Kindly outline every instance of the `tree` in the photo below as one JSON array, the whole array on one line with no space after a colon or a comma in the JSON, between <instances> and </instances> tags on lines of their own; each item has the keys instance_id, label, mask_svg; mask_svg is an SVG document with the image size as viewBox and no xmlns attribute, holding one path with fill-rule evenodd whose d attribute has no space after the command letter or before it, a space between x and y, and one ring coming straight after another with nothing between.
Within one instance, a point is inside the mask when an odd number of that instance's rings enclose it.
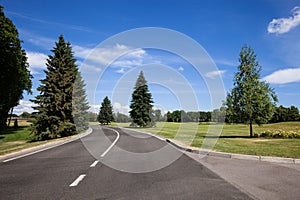
<instances>
[{"instance_id":1,"label":"tree","mask_svg":"<svg viewBox=\"0 0 300 200\"><path fill-rule=\"evenodd\" d=\"M21 46L22 41L18 38L18 32L16 28L11 20L5 17L4 12L4 8L0 5L0 67L1 71L0 76L0 129L5 127L7 125L6 122L9 115L9 111L15 106L19 105L19 100L23 98L23 91L31 92L32 83L31 80L32 77L28 68L29 67L25 51Z\"/></svg>"},{"instance_id":2,"label":"tree","mask_svg":"<svg viewBox=\"0 0 300 200\"><path fill-rule=\"evenodd\" d=\"M154 117L154 121L157 122L159 121L163 121L163 117L161 113L161 110L157 109L155 110L153 110Z\"/></svg>"},{"instance_id":3,"label":"tree","mask_svg":"<svg viewBox=\"0 0 300 200\"><path fill-rule=\"evenodd\" d=\"M77 71L77 73L75 81L73 86L72 105L72 114L74 121L76 125L77 132L80 132L87 129L88 127L89 116L88 111L87 111L90 107L88 103L86 93L84 87L85 89L85 84L79 71Z\"/></svg>"},{"instance_id":4,"label":"tree","mask_svg":"<svg viewBox=\"0 0 300 200\"><path fill-rule=\"evenodd\" d=\"M103 103L102 101L99 113L98 118L99 123L103 124L107 124L106 125L110 123L114 120L113 115L112 107L111 102L107 96L103 99Z\"/></svg>"},{"instance_id":5,"label":"tree","mask_svg":"<svg viewBox=\"0 0 300 200\"><path fill-rule=\"evenodd\" d=\"M241 50L239 60L240 64L238 67L238 71L234 77L234 87L228 95L226 100L227 112L228 117L231 122L238 122L249 123L250 133L250 137L253 137L253 131L252 124L255 123L259 124L266 123L271 119L274 111L276 102L278 101L275 93L273 89L264 81L260 81L260 77L261 67L256 59L256 56L253 49L245 45Z\"/></svg>"},{"instance_id":6,"label":"tree","mask_svg":"<svg viewBox=\"0 0 300 200\"><path fill-rule=\"evenodd\" d=\"M132 98L130 107L131 109L129 113L133 123L141 127L145 127L147 126L154 125L151 122L152 109L153 105L152 94L149 92L147 82L142 71L141 71L135 85L134 90L132 94Z\"/></svg>"},{"instance_id":7,"label":"tree","mask_svg":"<svg viewBox=\"0 0 300 200\"><path fill-rule=\"evenodd\" d=\"M72 135L76 133L76 127L79 131L87 127L87 125L84 121L88 107L83 82L74 57L70 43L65 41L62 35L59 38L58 42L55 43L55 47L51 50L54 55L49 55L46 65L48 69L44 71L46 74L46 78L41 80L41 84L37 89L40 93L33 101L37 106L33 108L39 111L38 112L35 117L32 130L34 135L34 140L43 140ZM77 128L75 125L75 121L78 126Z\"/></svg>"},{"instance_id":8,"label":"tree","mask_svg":"<svg viewBox=\"0 0 300 200\"><path fill-rule=\"evenodd\" d=\"M120 123L131 122L131 118L128 116L124 114L117 112L119 113L115 114L114 118L116 122Z\"/></svg>"},{"instance_id":9,"label":"tree","mask_svg":"<svg viewBox=\"0 0 300 200\"><path fill-rule=\"evenodd\" d=\"M27 119L31 117L31 114L27 112L23 112L20 116L20 117L25 118Z\"/></svg>"}]
</instances>

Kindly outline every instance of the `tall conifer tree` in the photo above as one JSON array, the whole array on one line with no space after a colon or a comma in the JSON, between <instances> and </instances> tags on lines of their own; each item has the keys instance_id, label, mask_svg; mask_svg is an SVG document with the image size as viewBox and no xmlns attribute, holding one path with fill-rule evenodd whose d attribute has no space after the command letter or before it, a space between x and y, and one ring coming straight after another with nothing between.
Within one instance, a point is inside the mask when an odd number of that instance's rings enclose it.
<instances>
[{"instance_id":1,"label":"tall conifer tree","mask_svg":"<svg viewBox=\"0 0 300 200\"><path fill-rule=\"evenodd\" d=\"M148 87L147 82L144 76L143 71L141 71L135 85L132 95L131 106L130 104L131 111L129 112L132 119L133 123L141 127L151 126L155 126L153 120L151 123L151 112L153 112L152 107L153 107L152 103L154 103L152 99L152 95L149 91Z\"/></svg>"},{"instance_id":2,"label":"tall conifer tree","mask_svg":"<svg viewBox=\"0 0 300 200\"><path fill-rule=\"evenodd\" d=\"M46 78L41 80L41 84L37 89L40 93L33 102L38 105L35 109L39 111L33 126L33 132L36 140L42 140L71 135L76 133L75 122L80 124L79 131L80 131L87 126L81 117L84 118L86 110L88 109L84 88L84 84L79 71L77 65L75 64L76 60L73 55L71 44L65 41L62 35L60 35L55 47L52 49L53 55L49 55L46 65L47 65L47 70L45 70ZM75 120L73 117L74 114Z\"/></svg>"},{"instance_id":3,"label":"tall conifer tree","mask_svg":"<svg viewBox=\"0 0 300 200\"><path fill-rule=\"evenodd\" d=\"M106 96L101 104L101 105L98 117L98 121L102 124L106 124L106 125L110 123L114 120L113 115L112 107L111 102L107 96Z\"/></svg>"}]
</instances>

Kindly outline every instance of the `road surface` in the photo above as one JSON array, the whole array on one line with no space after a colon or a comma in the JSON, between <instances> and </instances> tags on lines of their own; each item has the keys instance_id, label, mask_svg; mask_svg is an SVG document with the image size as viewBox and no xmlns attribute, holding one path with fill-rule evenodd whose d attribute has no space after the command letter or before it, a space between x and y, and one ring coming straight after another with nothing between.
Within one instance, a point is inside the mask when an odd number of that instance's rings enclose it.
<instances>
[{"instance_id":1,"label":"road surface","mask_svg":"<svg viewBox=\"0 0 300 200\"><path fill-rule=\"evenodd\" d=\"M50 149L18 159L0 163L0 199L115 199L252 199L252 197L231 184L203 165L158 138L135 132L117 128L111 129L99 126L93 126L93 133L81 139ZM168 164L165 160L171 160L175 160Z\"/></svg>"}]
</instances>

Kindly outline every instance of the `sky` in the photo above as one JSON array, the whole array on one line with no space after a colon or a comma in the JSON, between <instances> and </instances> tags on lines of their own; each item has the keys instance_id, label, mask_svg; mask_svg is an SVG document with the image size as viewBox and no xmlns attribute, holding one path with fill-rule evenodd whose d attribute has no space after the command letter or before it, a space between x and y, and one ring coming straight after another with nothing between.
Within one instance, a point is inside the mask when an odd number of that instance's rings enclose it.
<instances>
[{"instance_id":1,"label":"sky","mask_svg":"<svg viewBox=\"0 0 300 200\"><path fill-rule=\"evenodd\" d=\"M59 37L62 33L65 39L71 43L78 66L86 83L86 89L92 112L98 112L100 103L106 95L111 99L115 112L127 113L128 111L134 84L140 71L144 73L154 100L154 107L160 109L164 112L182 109L189 111L202 110L206 111L211 110L221 105L221 101L232 88L234 75L237 71L239 53L244 44L253 48L262 67L261 79L268 82L278 95L279 100L278 105L289 107L293 105L300 108L300 1L278 0L254 0L250 1L224 0L197 1L189 0L166 1L156 0L146 1L141 0L77 1L34 1L0 0L0 5L4 6L5 15L12 20L19 32L19 37L23 40L22 47L26 50L31 73L33 77L33 94L29 95L25 93L20 105L14 109L14 113L33 112L31 100L39 93L35 90L45 76L43 71L46 67L46 60ZM162 44L143 46L144 41L154 41L159 38ZM197 43L201 50L191 51L191 43ZM144 35L143 30L150 30L145 27L152 27L153 34ZM118 39L128 37L129 34L131 39ZM138 45L131 42L139 41ZM178 52L170 50L177 48ZM174 33L174 37L167 36ZM200 61L193 63L193 59Z\"/></svg>"}]
</instances>

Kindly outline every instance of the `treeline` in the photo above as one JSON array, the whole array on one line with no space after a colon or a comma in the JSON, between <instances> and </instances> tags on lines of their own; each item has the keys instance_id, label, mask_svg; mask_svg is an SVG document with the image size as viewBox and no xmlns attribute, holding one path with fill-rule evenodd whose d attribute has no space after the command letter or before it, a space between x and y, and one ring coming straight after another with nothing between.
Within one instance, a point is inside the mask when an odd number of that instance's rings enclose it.
<instances>
[{"instance_id":1,"label":"treeline","mask_svg":"<svg viewBox=\"0 0 300 200\"><path fill-rule=\"evenodd\" d=\"M280 122L291 121L300 121L300 117L299 110L297 107L293 106L287 108L282 106L278 106L280 107L276 107L275 111L271 120L269 121L272 123Z\"/></svg>"},{"instance_id":2,"label":"treeline","mask_svg":"<svg viewBox=\"0 0 300 200\"><path fill-rule=\"evenodd\" d=\"M215 122L238 123L242 123L239 118L234 120L229 118L226 114L226 109L222 107L221 109L215 109L212 111L198 111L200 112L193 111L187 112L183 110L168 111L166 114L162 115L161 110L156 110L152 111L152 120L157 122L161 121L172 122ZM274 123L292 121L300 121L300 115L299 110L296 106L286 107L282 106L276 107L272 118L268 123ZM114 121L120 123L127 122L131 122L131 118L127 115L120 113L116 113L114 116Z\"/></svg>"}]
</instances>

